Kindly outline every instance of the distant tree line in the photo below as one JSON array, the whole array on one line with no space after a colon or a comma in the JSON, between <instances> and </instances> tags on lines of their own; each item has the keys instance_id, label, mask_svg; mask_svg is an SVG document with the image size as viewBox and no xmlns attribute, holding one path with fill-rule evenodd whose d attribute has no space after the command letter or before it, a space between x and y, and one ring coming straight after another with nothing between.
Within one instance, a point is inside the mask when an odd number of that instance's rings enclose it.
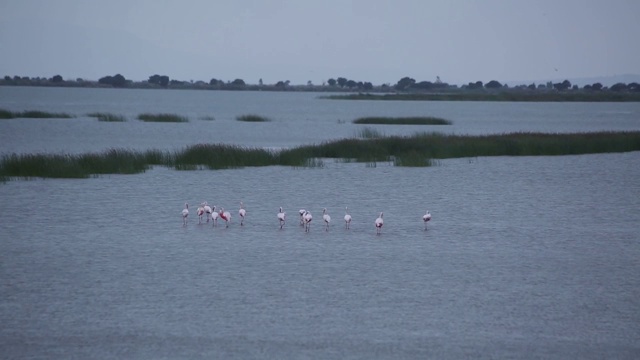
<instances>
[{"instance_id":1,"label":"distant tree line","mask_svg":"<svg viewBox=\"0 0 640 360\"><path fill-rule=\"evenodd\" d=\"M608 88L600 83L596 83L585 85L581 88L567 80L558 83L548 82L544 84L528 84L517 85L512 88L496 80L492 80L486 83L480 81L470 82L461 86L447 84L437 77L435 81L417 81L413 78L407 76L400 78L395 85L385 84L375 86L369 81L358 81L342 77L330 78L321 85L315 85L309 80L306 85L292 85L289 80L280 80L272 84L264 84L261 78L257 84L249 84L239 78L229 81L213 78L208 81L185 81L173 79L166 75L153 74L145 81L137 82L127 79L122 74L108 75L100 78L97 82L78 78L74 80L64 80L61 75L57 74L49 78L36 77L6 76L0 80L0 85L31 86L103 87L111 87L194 89L225 90L256 90L289 91L342 91L375 92L442 92L462 90L473 91L489 91L526 90L557 91L561 92L572 91L640 92L640 86L637 82L627 83L617 83Z\"/></svg>"}]
</instances>

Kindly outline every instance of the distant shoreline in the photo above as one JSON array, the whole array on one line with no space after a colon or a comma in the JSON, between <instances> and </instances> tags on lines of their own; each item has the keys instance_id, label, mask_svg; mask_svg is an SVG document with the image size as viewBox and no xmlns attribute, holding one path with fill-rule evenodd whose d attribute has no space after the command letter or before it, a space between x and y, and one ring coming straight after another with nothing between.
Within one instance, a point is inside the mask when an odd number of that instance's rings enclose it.
<instances>
[{"instance_id":1,"label":"distant shoreline","mask_svg":"<svg viewBox=\"0 0 640 360\"><path fill-rule=\"evenodd\" d=\"M391 86L377 86L370 90L350 89L337 86L323 85L288 85L284 86L247 84L241 85L226 83L211 85L201 81L193 83L188 82L164 87L146 82L135 82L129 81L126 85L117 87L103 84L93 81L66 81L57 83L45 82L9 83L5 80L0 80L0 87L36 87L124 89L175 90L244 91L295 92L340 93L320 96L321 99L338 100L412 101L481 101L504 102L640 102L640 91L616 91L608 89L597 90L577 89L558 90L552 89L503 88L495 89L472 89L451 87L446 89L432 90L419 90L397 91Z\"/></svg>"},{"instance_id":2,"label":"distant shoreline","mask_svg":"<svg viewBox=\"0 0 640 360\"><path fill-rule=\"evenodd\" d=\"M505 102L640 102L640 93L599 92L579 90L573 90L565 92L551 91L543 91L535 90L530 92L518 90L506 91L502 90L500 91L488 91L484 92L462 91L443 93L408 93L378 94L364 93L322 96L322 98L334 100L367 100L390 101L482 101Z\"/></svg>"}]
</instances>

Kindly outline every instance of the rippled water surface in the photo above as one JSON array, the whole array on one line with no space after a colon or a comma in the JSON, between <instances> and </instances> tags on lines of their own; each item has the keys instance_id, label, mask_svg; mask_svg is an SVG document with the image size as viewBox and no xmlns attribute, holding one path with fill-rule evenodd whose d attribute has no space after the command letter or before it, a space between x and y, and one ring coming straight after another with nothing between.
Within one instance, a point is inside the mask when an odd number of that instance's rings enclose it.
<instances>
[{"instance_id":1,"label":"rippled water surface","mask_svg":"<svg viewBox=\"0 0 640 360\"><path fill-rule=\"evenodd\" d=\"M270 167L212 171L176 171L160 167L139 175L117 175L81 180L52 179L8 182L0 185L0 345L4 358L150 359L173 358L365 358L637 358L640 353L640 181L640 152L617 154L546 157L501 157L446 160L431 168L402 168L379 162L376 167L326 160L323 168ZM602 128L638 130L637 104L552 104L539 120L533 104L430 103L372 103L328 102L323 112L300 104L325 102L304 94L266 94L256 103L249 101L208 109L202 98L239 97L242 93L202 92L175 92L175 98L162 102L163 110L185 114L192 103L194 118L210 112L217 120L182 124L102 123L88 119L0 121L1 151L87 151L113 146L172 148L211 138L237 144L280 147L350 135L354 125L336 121L366 114L427 111L446 112L460 126L452 131L467 133L504 132L522 126L539 131L590 130ZM156 108L147 99L171 92L130 91L141 99L112 104L76 89L82 100L59 89L51 95L21 101L0 97L0 106L17 110L38 108L70 112L108 111L130 115ZM232 212L230 226L197 223L196 208L203 200ZM233 121L234 113L258 113L275 117L272 123L247 125ZM309 234L299 226L297 210L309 209L314 217ZM592 115L586 119L565 114L565 122L547 119L547 114L575 112ZM287 224L281 231L275 214L281 205L287 213ZM249 213L244 226L240 226L237 211L241 200ZM383 233L377 236L373 223L379 212L384 212ZM185 202L191 204L187 226L182 226L181 211ZM354 220L348 231L342 219L346 205ZM323 230L322 208L332 216L329 231ZM285 124L288 130L272 133L259 127ZM425 232L421 217L427 209L434 215ZM592 110L620 113L599 120ZM522 124L504 118L522 112ZM273 100L283 95L279 113ZM480 113L476 124L472 119L473 111Z\"/></svg>"}]
</instances>

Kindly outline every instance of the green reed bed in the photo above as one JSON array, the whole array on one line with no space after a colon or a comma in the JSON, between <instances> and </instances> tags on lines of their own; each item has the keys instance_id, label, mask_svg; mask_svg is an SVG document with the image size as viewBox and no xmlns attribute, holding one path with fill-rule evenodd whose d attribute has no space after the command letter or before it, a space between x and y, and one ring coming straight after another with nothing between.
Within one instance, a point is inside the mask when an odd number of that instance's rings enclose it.
<instances>
[{"instance_id":1,"label":"green reed bed","mask_svg":"<svg viewBox=\"0 0 640 360\"><path fill-rule=\"evenodd\" d=\"M356 136L357 138L366 139L372 139L385 137L383 133L374 128L368 127L363 127L365 128L360 129L356 132Z\"/></svg>"},{"instance_id":2,"label":"green reed bed","mask_svg":"<svg viewBox=\"0 0 640 360\"><path fill-rule=\"evenodd\" d=\"M268 122L272 120L268 118L263 116L252 114L248 114L246 115L241 115L236 117L236 120L246 122Z\"/></svg>"},{"instance_id":3,"label":"green reed bed","mask_svg":"<svg viewBox=\"0 0 640 360\"><path fill-rule=\"evenodd\" d=\"M99 122L100 121L107 122L123 122L127 121L126 117L121 115L109 113L98 112L94 112L92 113L87 114L87 116L97 118Z\"/></svg>"},{"instance_id":4,"label":"green reed bed","mask_svg":"<svg viewBox=\"0 0 640 360\"><path fill-rule=\"evenodd\" d=\"M119 149L111 149L101 153L88 153L75 155L65 154L13 154L3 156L0 165L0 177L9 178L86 178L97 175L106 174L131 174L143 172L150 167L150 159L143 153Z\"/></svg>"},{"instance_id":5,"label":"green reed bed","mask_svg":"<svg viewBox=\"0 0 640 360\"><path fill-rule=\"evenodd\" d=\"M197 144L186 148L186 149L175 152L171 161L172 165L177 169L193 169L199 166L204 166L210 169L215 169L238 168L250 166L265 166L276 165L274 154L267 150L256 148L248 148L234 145L214 144Z\"/></svg>"},{"instance_id":6,"label":"green reed bed","mask_svg":"<svg viewBox=\"0 0 640 360\"><path fill-rule=\"evenodd\" d=\"M450 121L442 118L434 117L364 117L353 120L353 124L371 124L394 125L450 125L453 123Z\"/></svg>"},{"instance_id":7,"label":"green reed bed","mask_svg":"<svg viewBox=\"0 0 640 360\"><path fill-rule=\"evenodd\" d=\"M323 167L325 158L354 160L375 166L378 161L388 161L397 166L423 167L437 164L437 159L485 156L543 156L640 151L640 131L628 132L606 132L559 134L537 133L517 133L475 136L451 135L424 132L409 136L396 136L368 139L344 139L278 151L219 144L199 144L171 153L158 150L138 151L113 149L100 153L92 153L76 155L42 154L5 155L0 162L0 180L15 178L83 178L103 174L130 174L143 172L153 165L160 165L184 170L201 168L220 169L275 165L301 167Z\"/></svg>"},{"instance_id":8,"label":"green reed bed","mask_svg":"<svg viewBox=\"0 0 640 360\"><path fill-rule=\"evenodd\" d=\"M529 102L636 102L640 101L640 93L629 92L593 91L522 91L516 90L514 91L467 91L432 93L406 93L384 94L361 93L320 96L324 99L341 100L369 100L392 101L506 101Z\"/></svg>"},{"instance_id":9,"label":"green reed bed","mask_svg":"<svg viewBox=\"0 0 640 360\"><path fill-rule=\"evenodd\" d=\"M67 113L58 113L50 112L35 110L31 110L19 112L14 112L4 109L0 109L0 119L28 118L73 118L74 116Z\"/></svg>"},{"instance_id":10,"label":"green reed bed","mask_svg":"<svg viewBox=\"0 0 640 360\"><path fill-rule=\"evenodd\" d=\"M188 117L182 116L176 114L164 113L155 114L149 113L142 113L137 116L137 119L146 122L170 122L174 123L187 122L189 121Z\"/></svg>"}]
</instances>

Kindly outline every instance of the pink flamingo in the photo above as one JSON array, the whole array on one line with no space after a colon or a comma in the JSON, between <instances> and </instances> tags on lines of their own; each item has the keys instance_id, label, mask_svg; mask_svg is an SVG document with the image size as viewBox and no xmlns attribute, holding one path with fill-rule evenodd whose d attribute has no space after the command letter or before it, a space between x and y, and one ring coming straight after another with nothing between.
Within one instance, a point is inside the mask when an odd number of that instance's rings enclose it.
<instances>
[{"instance_id":1,"label":"pink flamingo","mask_svg":"<svg viewBox=\"0 0 640 360\"><path fill-rule=\"evenodd\" d=\"M426 211L422 218L423 218L424 226L425 226L424 230L427 230L427 222L429 222L430 221L432 216L431 215L429 211Z\"/></svg>"},{"instance_id":2,"label":"pink flamingo","mask_svg":"<svg viewBox=\"0 0 640 360\"><path fill-rule=\"evenodd\" d=\"M243 203L241 200L240 204L239 215L241 219L241 226L243 226L243 222L246 215L246 209L245 211Z\"/></svg>"},{"instance_id":3,"label":"pink flamingo","mask_svg":"<svg viewBox=\"0 0 640 360\"><path fill-rule=\"evenodd\" d=\"M305 232L309 232L310 230L310 224L312 220L312 216L310 212L305 210L305 212L303 218L304 218Z\"/></svg>"},{"instance_id":4,"label":"pink flamingo","mask_svg":"<svg viewBox=\"0 0 640 360\"><path fill-rule=\"evenodd\" d=\"M188 203L185 203L185 207L182 211L183 222L183 226L186 226L187 220L188 214L189 216Z\"/></svg>"},{"instance_id":5,"label":"pink flamingo","mask_svg":"<svg viewBox=\"0 0 640 360\"><path fill-rule=\"evenodd\" d=\"M383 213L381 212L379 216L375 221L375 223L377 234L380 234L383 224Z\"/></svg>"},{"instance_id":6,"label":"pink flamingo","mask_svg":"<svg viewBox=\"0 0 640 360\"><path fill-rule=\"evenodd\" d=\"M212 222L212 226L217 226L217 222L219 215L217 211L216 213L216 206L213 206L212 212L211 214Z\"/></svg>"},{"instance_id":7,"label":"pink flamingo","mask_svg":"<svg viewBox=\"0 0 640 360\"><path fill-rule=\"evenodd\" d=\"M305 209L301 209L299 210L300 220L300 225L303 226L304 226L305 222L304 220L304 216L306 212L306 210Z\"/></svg>"},{"instance_id":8,"label":"pink flamingo","mask_svg":"<svg viewBox=\"0 0 640 360\"><path fill-rule=\"evenodd\" d=\"M202 218L204 214L205 211L203 206L204 204L203 202L197 209L197 214L199 217L199 224L203 223L202 222Z\"/></svg>"},{"instance_id":9,"label":"pink flamingo","mask_svg":"<svg viewBox=\"0 0 640 360\"><path fill-rule=\"evenodd\" d=\"M323 208L323 220L325 223L325 230L328 231L329 229L329 224L331 220L331 218L327 212L326 208Z\"/></svg>"},{"instance_id":10,"label":"pink flamingo","mask_svg":"<svg viewBox=\"0 0 640 360\"><path fill-rule=\"evenodd\" d=\"M212 214L212 209L205 200L204 205L204 209L203 207L205 214L206 212L207 219L207 223L209 222Z\"/></svg>"},{"instance_id":11,"label":"pink flamingo","mask_svg":"<svg viewBox=\"0 0 640 360\"><path fill-rule=\"evenodd\" d=\"M226 211L224 211L224 208L221 208L220 212L219 210L219 214L220 218L224 220L225 222L226 227L228 227L231 219L231 215L230 212Z\"/></svg>"},{"instance_id":12,"label":"pink flamingo","mask_svg":"<svg viewBox=\"0 0 640 360\"><path fill-rule=\"evenodd\" d=\"M286 215L284 211L283 213L283 209L284 208L280 207L278 212L277 217L279 220L280 225L280 229L282 229L285 223L285 219Z\"/></svg>"},{"instance_id":13,"label":"pink flamingo","mask_svg":"<svg viewBox=\"0 0 640 360\"><path fill-rule=\"evenodd\" d=\"M352 219L351 215L348 212L348 207L345 207L345 214L344 218L345 224L345 228L348 229L350 228L350 223Z\"/></svg>"}]
</instances>

